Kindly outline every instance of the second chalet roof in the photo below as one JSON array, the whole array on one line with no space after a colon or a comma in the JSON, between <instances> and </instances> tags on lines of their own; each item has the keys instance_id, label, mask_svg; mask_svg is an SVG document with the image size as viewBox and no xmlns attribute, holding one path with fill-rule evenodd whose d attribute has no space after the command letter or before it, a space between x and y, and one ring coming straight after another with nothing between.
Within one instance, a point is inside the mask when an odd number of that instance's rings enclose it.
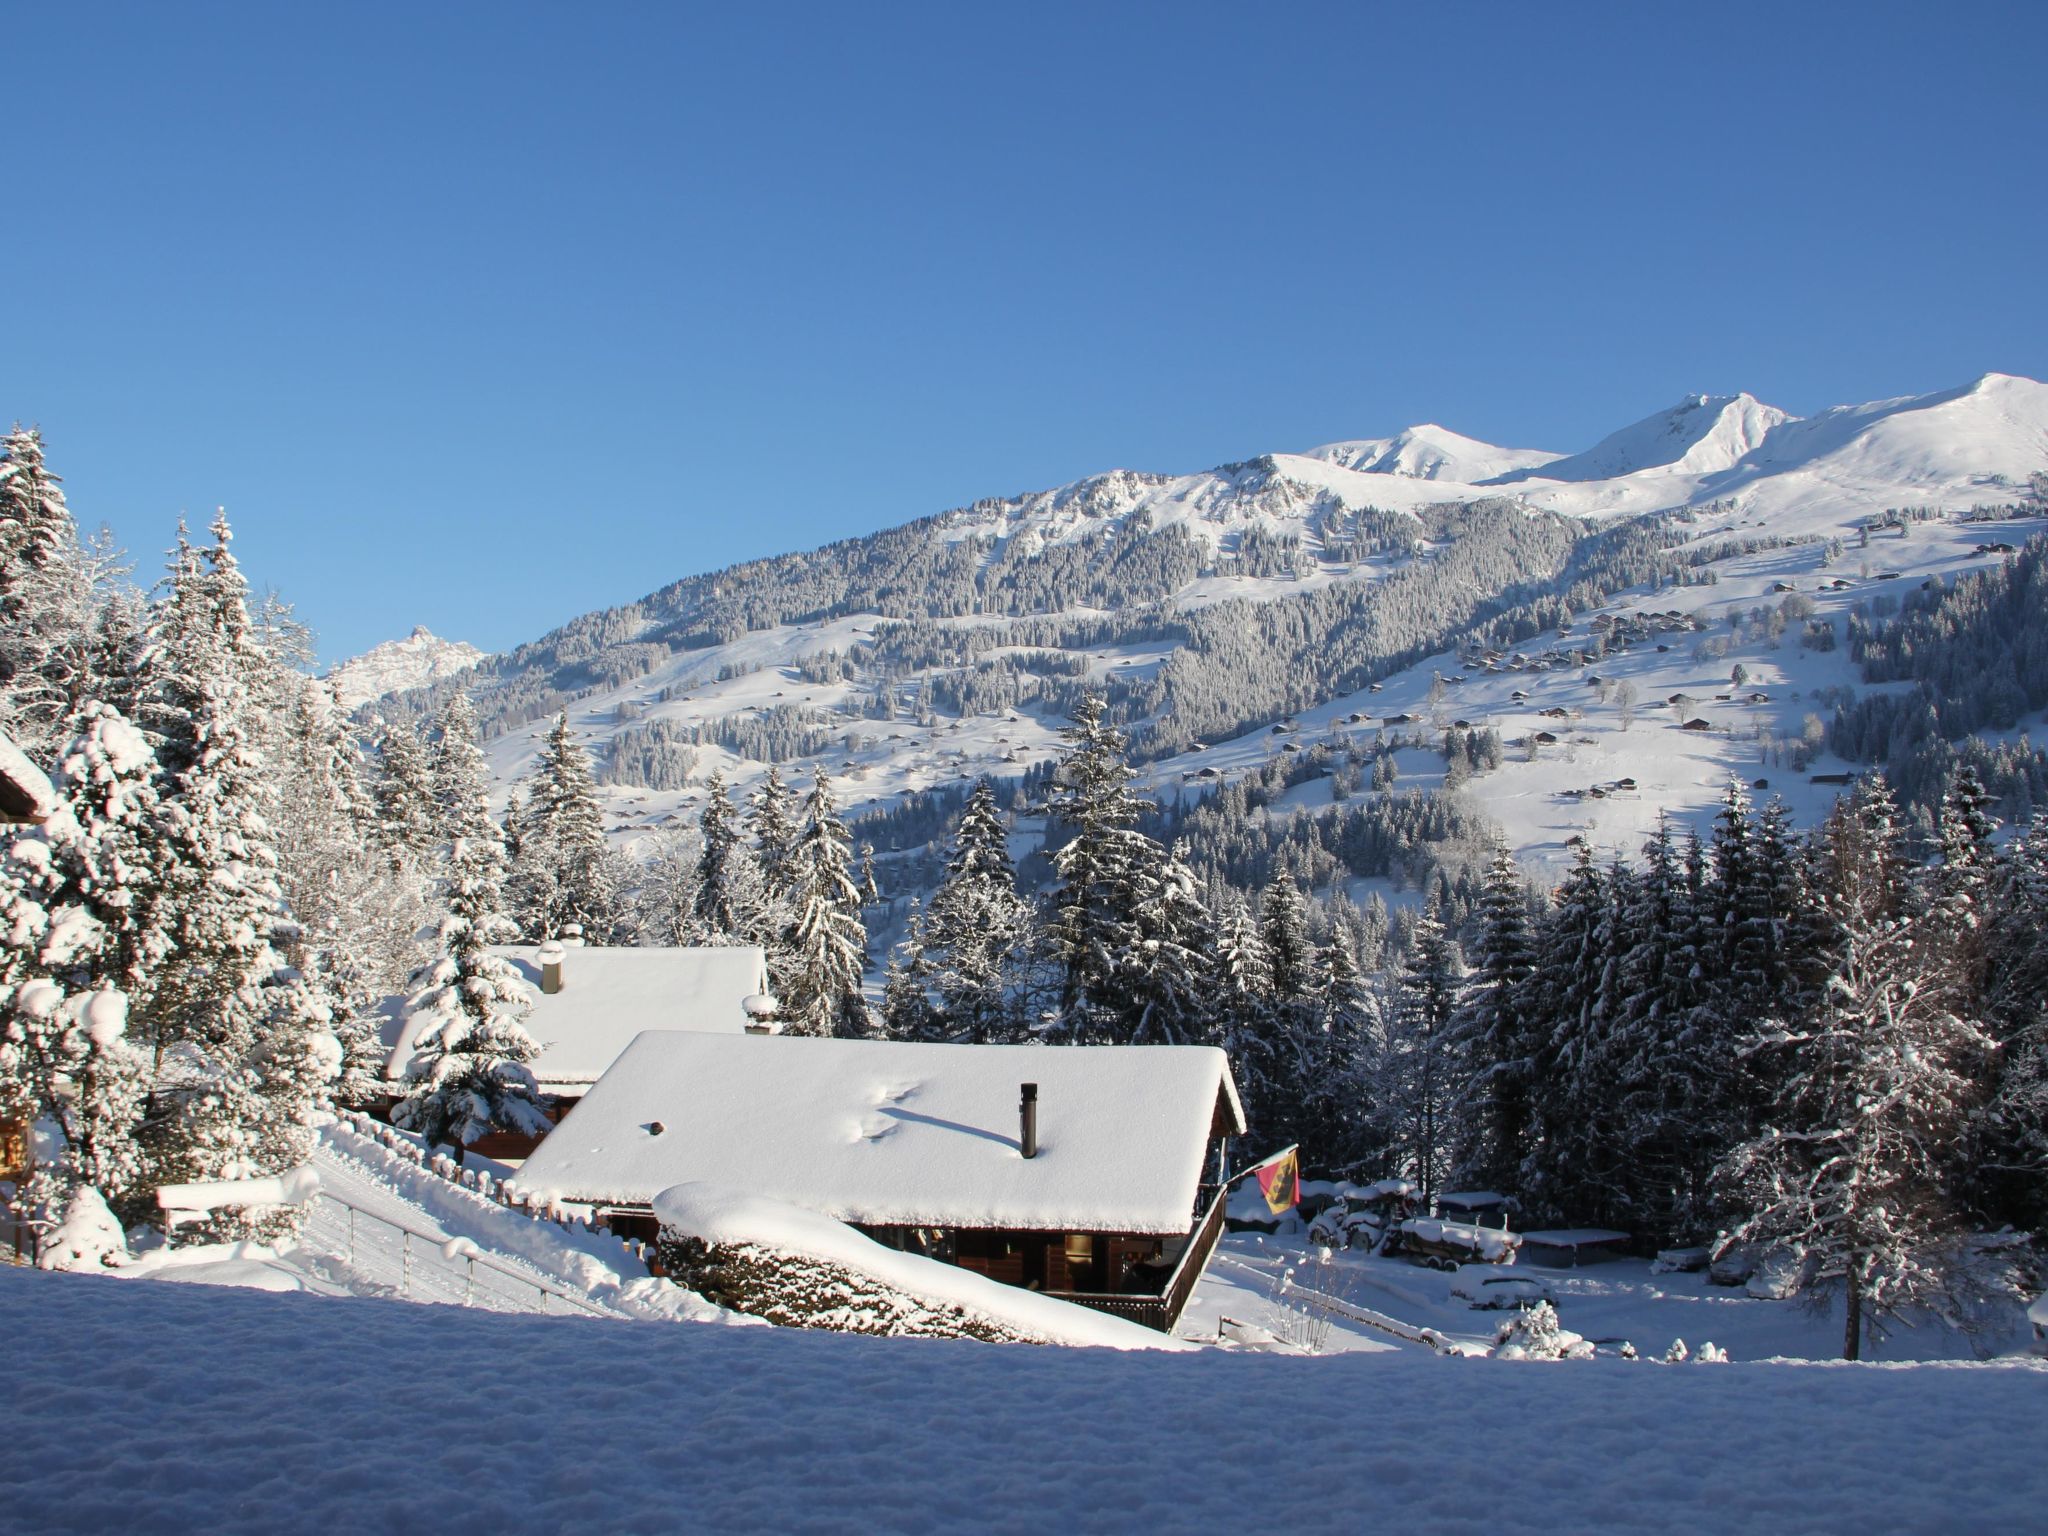
<instances>
[{"instance_id":1,"label":"second chalet roof","mask_svg":"<svg viewBox=\"0 0 2048 1536\"><path fill-rule=\"evenodd\" d=\"M1190 1228L1212 1131L1240 1134L1245 1126L1226 1055L1214 1047L1064 1047L952 1045L655 1031L641 1034L524 1164L518 1183L539 1198L641 1204L686 1181L724 1185L855 1223L1040 1230L1176 1233ZM1038 1154L1027 1161L1019 1150L1020 1085L1038 1083Z\"/></svg>"},{"instance_id":2,"label":"second chalet roof","mask_svg":"<svg viewBox=\"0 0 2048 1536\"><path fill-rule=\"evenodd\" d=\"M564 950L562 991L543 993L538 945L493 946L494 953L510 961L528 986L531 1008L522 1025L542 1048L531 1069L545 1090L574 1092L599 1080L638 1034L653 1029L741 1034L749 1022L742 1003L747 997L768 992L765 953L758 947L635 947L567 946ZM394 1079L403 1077L411 1057L411 1028L400 1025L387 1071Z\"/></svg>"}]
</instances>

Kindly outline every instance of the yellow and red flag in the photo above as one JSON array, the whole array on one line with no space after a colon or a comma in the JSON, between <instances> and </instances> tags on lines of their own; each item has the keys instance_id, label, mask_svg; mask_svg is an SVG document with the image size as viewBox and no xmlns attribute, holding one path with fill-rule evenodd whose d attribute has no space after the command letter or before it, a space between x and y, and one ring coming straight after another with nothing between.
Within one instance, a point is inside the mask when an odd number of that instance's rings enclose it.
<instances>
[{"instance_id":1,"label":"yellow and red flag","mask_svg":"<svg viewBox=\"0 0 2048 1536\"><path fill-rule=\"evenodd\" d=\"M1300 1179L1298 1148L1290 1147L1249 1170L1254 1174L1269 1210L1276 1214L1282 1214L1298 1204Z\"/></svg>"}]
</instances>

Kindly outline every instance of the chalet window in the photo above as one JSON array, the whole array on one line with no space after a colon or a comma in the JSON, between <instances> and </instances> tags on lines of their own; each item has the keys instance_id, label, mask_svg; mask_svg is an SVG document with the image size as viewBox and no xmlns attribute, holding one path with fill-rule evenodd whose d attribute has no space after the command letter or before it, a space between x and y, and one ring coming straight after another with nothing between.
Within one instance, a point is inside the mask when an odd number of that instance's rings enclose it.
<instances>
[{"instance_id":1,"label":"chalet window","mask_svg":"<svg viewBox=\"0 0 2048 1536\"><path fill-rule=\"evenodd\" d=\"M1065 1284L1057 1288L1081 1292L1097 1292L1103 1289L1103 1280L1098 1270L1096 1240L1093 1234L1067 1234L1064 1241Z\"/></svg>"}]
</instances>

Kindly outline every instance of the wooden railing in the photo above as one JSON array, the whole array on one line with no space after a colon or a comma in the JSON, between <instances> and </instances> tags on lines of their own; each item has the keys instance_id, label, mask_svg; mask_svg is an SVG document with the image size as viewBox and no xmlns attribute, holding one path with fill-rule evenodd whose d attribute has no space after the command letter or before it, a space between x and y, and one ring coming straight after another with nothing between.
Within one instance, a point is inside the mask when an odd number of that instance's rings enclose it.
<instances>
[{"instance_id":1,"label":"wooden railing","mask_svg":"<svg viewBox=\"0 0 2048 1536\"><path fill-rule=\"evenodd\" d=\"M1188 1302L1222 1234L1227 1190L1219 1190L1191 1235L1162 1293L1158 1296L1054 1291L1047 1293L1060 1299L1123 1318L1164 1333L1170 1333Z\"/></svg>"}]
</instances>

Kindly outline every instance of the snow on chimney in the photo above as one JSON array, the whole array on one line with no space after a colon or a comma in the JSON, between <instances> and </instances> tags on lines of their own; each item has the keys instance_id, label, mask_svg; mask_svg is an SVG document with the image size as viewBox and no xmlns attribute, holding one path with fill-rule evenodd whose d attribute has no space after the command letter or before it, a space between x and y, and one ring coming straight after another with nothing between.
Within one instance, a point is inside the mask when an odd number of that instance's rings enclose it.
<instances>
[{"instance_id":1,"label":"snow on chimney","mask_svg":"<svg viewBox=\"0 0 2048 1536\"><path fill-rule=\"evenodd\" d=\"M564 945L554 940L549 940L540 947L537 957L541 968L541 989L544 994L556 994L562 991L564 983Z\"/></svg>"}]
</instances>

